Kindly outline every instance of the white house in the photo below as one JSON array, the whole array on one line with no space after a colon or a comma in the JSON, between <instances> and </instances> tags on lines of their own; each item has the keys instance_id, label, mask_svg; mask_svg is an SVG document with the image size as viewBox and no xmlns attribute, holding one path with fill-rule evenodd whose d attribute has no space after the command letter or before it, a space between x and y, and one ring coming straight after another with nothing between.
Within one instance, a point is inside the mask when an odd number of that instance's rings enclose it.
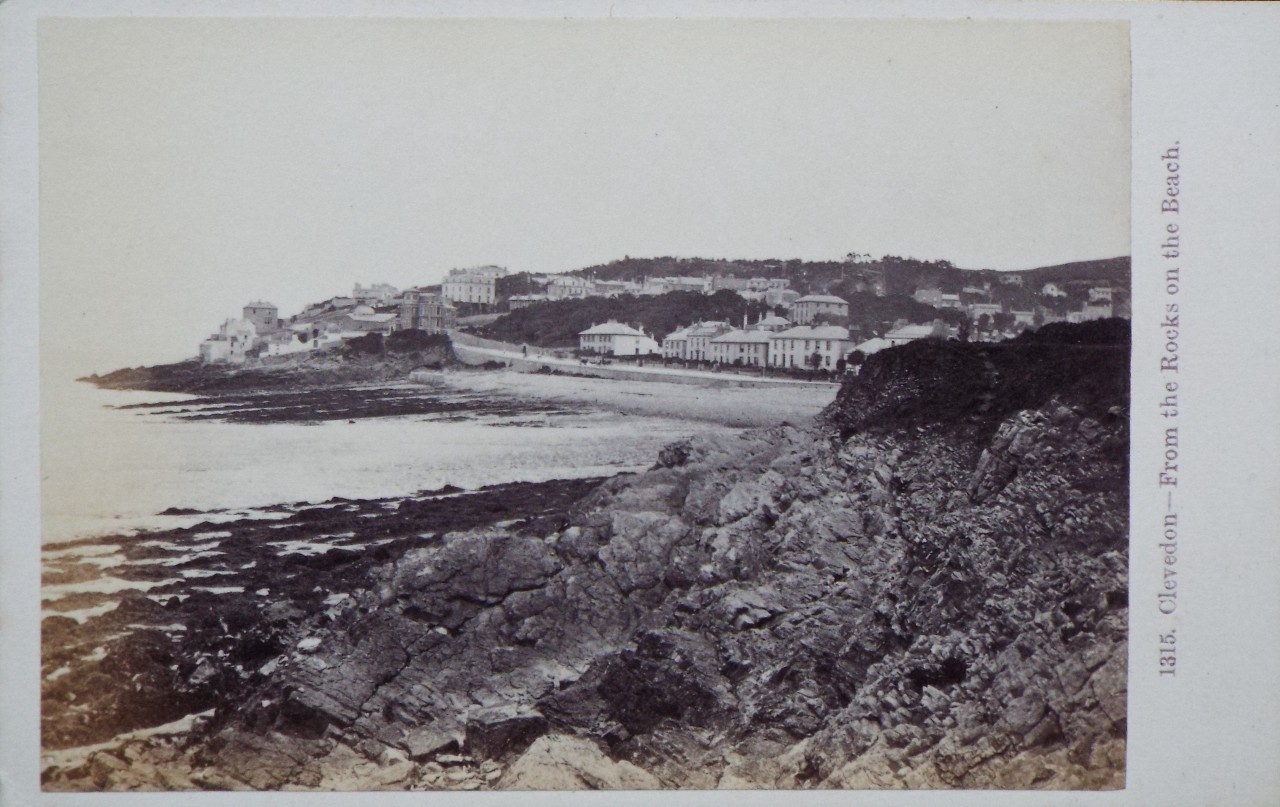
<instances>
[{"instance_id":1,"label":"white house","mask_svg":"<svg viewBox=\"0 0 1280 807\"><path fill-rule=\"evenodd\" d=\"M441 285L441 295L448 303L466 303L491 305L496 302L496 277L505 275L507 270L494 266L487 266L467 269L452 269Z\"/></svg>"},{"instance_id":2,"label":"white house","mask_svg":"<svg viewBox=\"0 0 1280 807\"><path fill-rule=\"evenodd\" d=\"M831 295L806 295L795 300L790 309L790 319L798 324L805 325L812 323L819 314L826 314L838 317L847 317L849 312L848 302L838 297Z\"/></svg>"},{"instance_id":3,"label":"white house","mask_svg":"<svg viewBox=\"0 0 1280 807\"><path fill-rule=\"evenodd\" d=\"M727 323L719 321L710 321L698 323L688 329L688 337L687 358L696 361L705 361L710 360L710 340L733 329Z\"/></svg>"},{"instance_id":4,"label":"white house","mask_svg":"<svg viewBox=\"0 0 1280 807\"><path fill-rule=\"evenodd\" d=\"M1060 298L1067 296L1067 292L1056 283L1054 282L1046 282L1041 289L1041 295Z\"/></svg>"},{"instance_id":5,"label":"white house","mask_svg":"<svg viewBox=\"0 0 1280 807\"><path fill-rule=\"evenodd\" d=\"M771 340L773 335L768 331L756 329L752 330L733 330L711 339L709 345L710 360L715 363L734 365L762 367L767 366Z\"/></svg>"},{"instance_id":6,"label":"white house","mask_svg":"<svg viewBox=\"0 0 1280 807\"><path fill-rule=\"evenodd\" d=\"M770 335L771 341L768 358L770 367L813 367L813 357L816 353L818 357L817 369L834 369L837 362L850 351L849 331L843 327L830 325L815 326L801 325Z\"/></svg>"},{"instance_id":7,"label":"white house","mask_svg":"<svg viewBox=\"0 0 1280 807\"><path fill-rule=\"evenodd\" d=\"M579 333L580 341L580 350L585 353L594 353L617 356L644 356L662 353L662 347L652 338L640 330L624 324L612 321L594 326Z\"/></svg>"},{"instance_id":8,"label":"white house","mask_svg":"<svg viewBox=\"0 0 1280 807\"><path fill-rule=\"evenodd\" d=\"M689 340L689 331L693 328L691 326L682 329L678 329L667 335L662 342L662 354L664 358L684 360L688 358Z\"/></svg>"},{"instance_id":9,"label":"white house","mask_svg":"<svg viewBox=\"0 0 1280 807\"><path fill-rule=\"evenodd\" d=\"M246 319L228 319L220 326L219 333L212 335L199 345L199 354L202 364L218 363L243 364L247 358L246 354L257 342L257 333L254 323Z\"/></svg>"}]
</instances>

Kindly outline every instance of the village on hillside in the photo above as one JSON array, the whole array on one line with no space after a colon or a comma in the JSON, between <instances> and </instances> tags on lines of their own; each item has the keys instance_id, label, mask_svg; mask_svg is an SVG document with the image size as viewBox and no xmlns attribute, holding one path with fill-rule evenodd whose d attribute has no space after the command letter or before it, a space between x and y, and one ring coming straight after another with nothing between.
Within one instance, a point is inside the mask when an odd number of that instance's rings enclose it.
<instances>
[{"instance_id":1,"label":"village on hillside","mask_svg":"<svg viewBox=\"0 0 1280 807\"><path fill-rule=\"evenodd\" d=\"M199 345L199 360L205 364L256 365L272 359L326 349L356 338L413 330L429 334L456 333L512 317L531 317L537 309L573 301L580 308L599 300L604 315L576 333L577 345L533 343L534 350L552 348L560 358L573 356L584 363L649 360L686 367L771 371L828 376L855 370L866 357L884 349L927 337L996 343L1045 324L1129 316L1127 261L1123 280L1054 273L1055 279L1041 282L1042 270L1019 272L963 271L901 273L895 280L884 270L843 272L837 288L853 299L885 298L910 307L910 315L871 323L851 321L850 299L813 289L798 291L789 277L744 277L722 274L650 277L636 280L594 278L575 273L552 275L513 274L496 265L452 270L440 284L401 290L385 283L355 284L351 293L309 305L300 312L282 319L275 304L253 301ZM666 333L656 333L626 314L646 299L667 296L686 307L691 295L721 295L726 291L748 304L739 320L706 319L693 313ZM507 346L527 354L529 343ZM510 289L537 289L518 293Z\"/></svg>"}]
</instances>

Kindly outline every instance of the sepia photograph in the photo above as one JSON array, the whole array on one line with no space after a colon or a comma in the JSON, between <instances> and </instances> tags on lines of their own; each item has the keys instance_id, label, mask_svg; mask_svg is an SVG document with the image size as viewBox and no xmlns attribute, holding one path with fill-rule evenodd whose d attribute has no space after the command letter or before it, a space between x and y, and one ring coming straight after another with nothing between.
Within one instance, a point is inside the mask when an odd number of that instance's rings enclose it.
<instances>
[{"instance_id":1,"label":"sepia photograph","mask_svg":"<svg viewBox=\"0 0 1280 807\"><path fill-rule=\"evenodd\" d=\"M1109 791L1126 788L1130 696L1131 88L1130 27L1126 20L274 18L268 17L45 17L38 22L39 248L39 786L44 793L145 791L974 790Z\"/></svg>"}]
</instances>

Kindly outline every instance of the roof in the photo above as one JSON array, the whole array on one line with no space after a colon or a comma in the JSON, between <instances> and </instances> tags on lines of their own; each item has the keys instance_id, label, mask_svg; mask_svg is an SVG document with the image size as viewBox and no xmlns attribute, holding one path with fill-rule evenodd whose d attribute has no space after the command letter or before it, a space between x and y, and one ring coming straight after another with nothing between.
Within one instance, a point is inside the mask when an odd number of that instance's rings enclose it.
<instances>
[{"instance_id":1,"label":"roof","mask_svg":"<svg viewBox=\"0 0 1280 807\"><path fill-rule=\"evenodd\" d=\"M629 336L647 336L643 332L623 323L611 322L595 325L583 331L579 332L579 336L588 335L606 335Z\"/></svg>"},{"instance_id":2,"label":"roof","mask_svg":"<svg viewBox=\"0 0 1280 807\"><path fill-rule=\"evenodd\" d=\"M277 308L275 305L269 302L259 300L257 301L250 302L245 305L246 308L255 307L262 307Z\"/></svg>"},{"instance_id":3,"label":"roof","mask_svg":"<svg viewBox=\"0 0 1280 807\"><path fill-rule=\"evenodd\" d=\"M757 330L734 330L710 340L713 343L751 343L766 344L771 341L771 334Z\"/></svg>"},{"instance_id":4,"label":"roof","mask_svg":"<svg viewBox=\"0 0 1280 807\"><path fill-rule=\"evenodd\" d=\"M688 329L689 336L713 336L723 332L729 327L726 323L718 321L696 323Z\"/></svg>"},{"instance_id":5,"label":"roof","mask_svg":"<svg viewBox=\"0 0 1280 807\"><path fill-rule=\"evenodd\" d=\"M790 320L774 314L770 314L762 319L757 324L757 326L774 325L790 325Z\"/></svg>"},{"instance_id":6,"label":"roof","mask_svg":"<svg viewBox=\"0 0 1280 807\"><path fill-rule=\"evenodd\" d=\"M362 304L355 307L352 311L352 315L370 315L374 313L374 309L366 304Z\"/></svg>"},{"instance_id":7,"label":"roof","mask_svg":"<svg viewBox=\"0 0 1280 807\"><path fill-rule=\"evenodd\" d=\"M352 321L379 323L384 323L397 318L397 315L393 313L373 313L361 314L357 313L349 316Z\"/></svg>"},{"instance_id":8,"label":"roof","mask_svg":"<svg viewBox=\"0 0 1280 807\"><path fill-rule=\"evenodd\" d=\"M875 337L857 345L854 349L865 355L871 355L882 350L893 346L892 342L886 339L879 337Z\"/></svg>"},{"instance_id":9,"label":"roof","mask_svg":"<svg viewBox=\"0 0 1280 807\"><path fill-rule=\"evenodd\" d=\"M676 339L687 339L691 330L692 330L693 326L690 326L678 329L668 334L663 340Z\"/></svg>"},{"instance_id":10,"label":"roof","mask_svg":"<svg viewBox=\"0 0 1280 807\"><path fill-rule=\"evenodd\" d=\"M889 331L885 336L889 339L910 339L925 338L934 334L934 326L931 324L911 324Z\"/></svg>"},{"instance_id":11,"label":"roof","mask_svg":"<svg viewBox=\"0 0 1280 807\"><path fill-rule=\"evenodd\" d=\"M819 326L798 326L770 335L774 339L790 338L795 339L818 339L849 340L849 331L841 326L827 325Z\"/></svg>"},{"instance_id":12,"label":"roof","mask_svg":"<svg viewBox=\"0 0 1280 807\"><path fill-rule=\"evenodd\" d=\"M802 303L806 302L832 304L848 305L847 301L841 298L831 295L806 295L795 300L795 303Z\"/></svg>"}]
</instances>

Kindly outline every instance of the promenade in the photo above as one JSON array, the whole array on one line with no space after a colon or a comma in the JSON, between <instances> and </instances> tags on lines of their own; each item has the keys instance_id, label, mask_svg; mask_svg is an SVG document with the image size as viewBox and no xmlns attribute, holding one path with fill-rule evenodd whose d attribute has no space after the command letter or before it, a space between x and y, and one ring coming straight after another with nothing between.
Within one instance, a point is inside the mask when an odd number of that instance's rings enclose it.
<instances>
[{"instance_id":1,"label":"promenade","mask_svg":"<svg viewBox=\"0 0 1280 807\"><path fill-rule=\"evenodd\" d=\"M525 351L521 346L485 339L459 331L449 331L455 353L463 363L477 365L492 361L502 363L517 371L531 373L547 369L563 373L618 380L649 381L706 386L823 389L836 390L840 385L835 382L803 380L750 375L728 370L719 372L662 366L658 364L637 365L616 363L608 364L583 363L580 359L557 356L553 350L531 346Z\"/></svg>"}]
</instances>

